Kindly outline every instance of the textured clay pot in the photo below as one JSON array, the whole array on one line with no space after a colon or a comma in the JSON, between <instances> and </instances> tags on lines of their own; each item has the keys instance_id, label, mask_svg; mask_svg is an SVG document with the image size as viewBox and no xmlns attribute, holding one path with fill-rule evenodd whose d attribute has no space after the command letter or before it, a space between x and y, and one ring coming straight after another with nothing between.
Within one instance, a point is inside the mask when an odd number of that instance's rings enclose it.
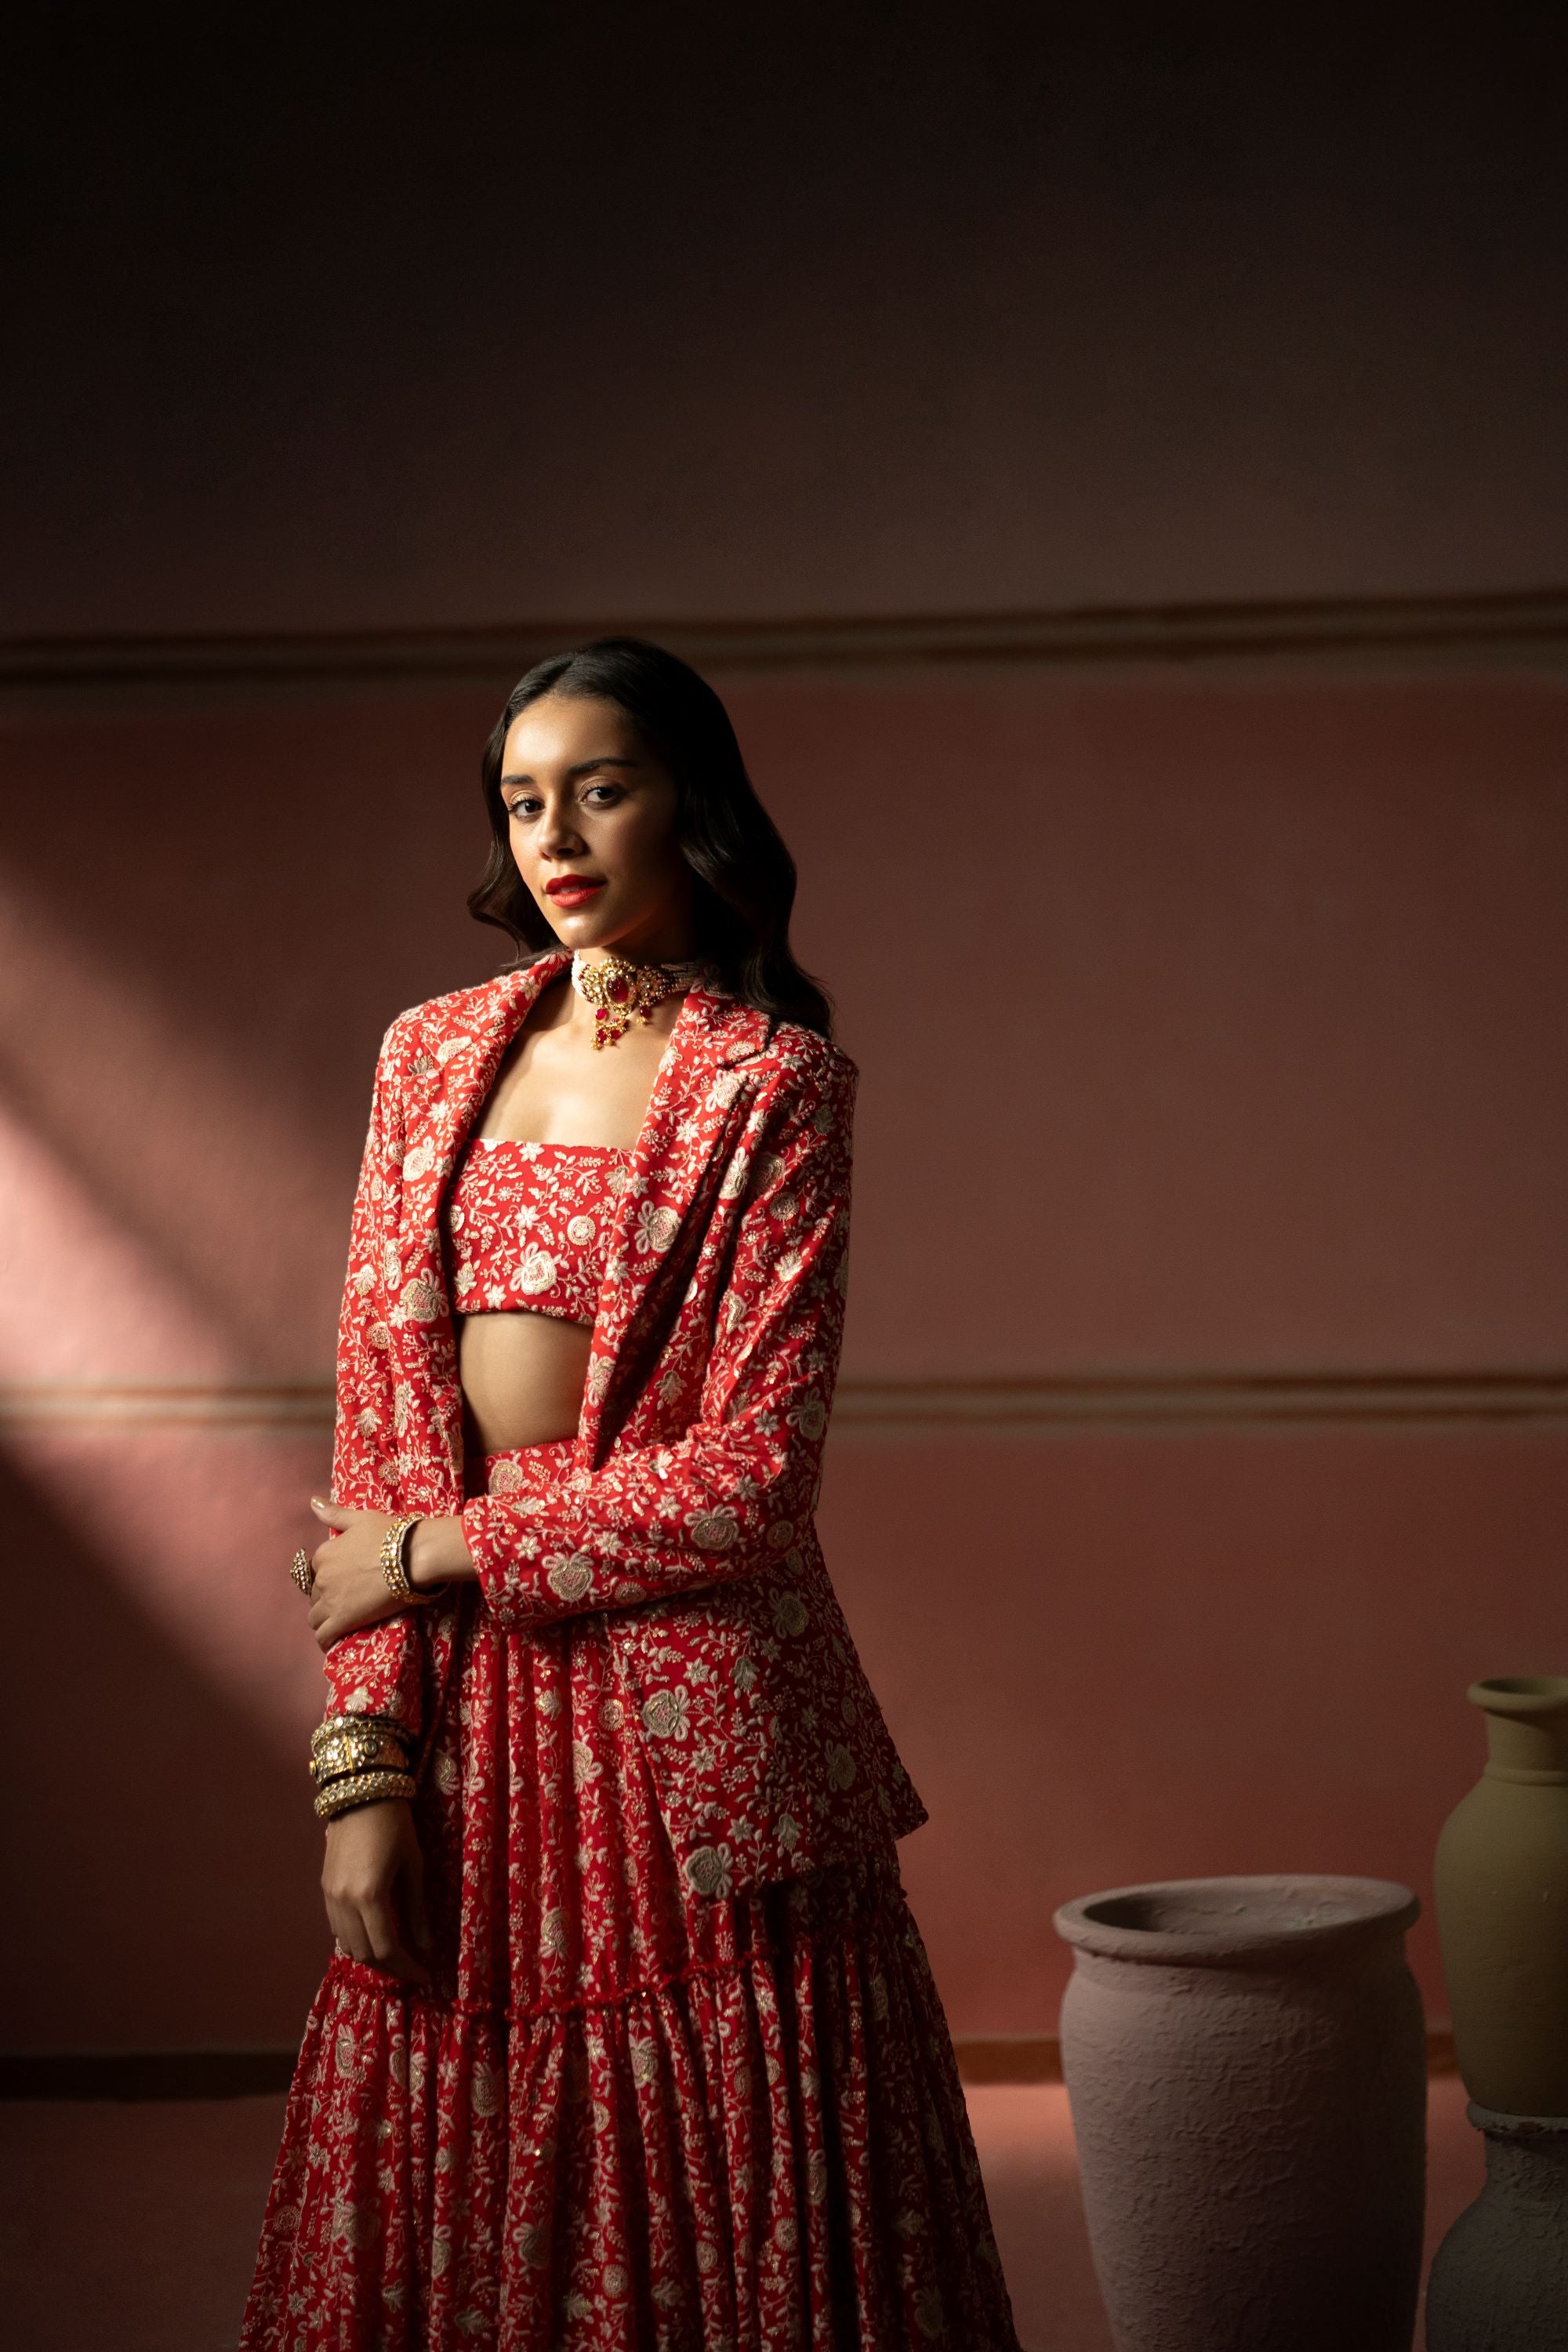
<instances>
[{"instance_id":1,"label":"textured clay pot","mask_svg":"<svg viewBox=\"0 0 1568 2352\"><path fill-rule=\"evenodd\" d=\"M1486 2136L1487 2183L1479 2198L1458 2218L1437 2252L1427 2286L1426 2352L1568 2352L1568 2119L1499 2114L1472 2103L1468 2119Z\"/></svg>"},{"instance_id":2,"label":"textured clay pot","mask_svg":"<svg viewBox=\"0 0 1568 2352\"><path fill-rule=\"evenodd\" d=\"M1197 1879L1110 1891L1067 1905L1055 1917L1076 1958L1061 2016L1062 2047L1094 2261L1118 2352L1410 2352L1419 2277L1424 2206L1426 2060L1422 2004L1404 1958L1404 1933L1420 1908L1408 1889L1384 1882L1328 1875Z\"/></svg>"},{"instance_id":3,"label":"textured clay pot","mask_svg":"<svg viewBox=\"0 0 1568 2352\"><path fill-rule=\"evenodd\" d=\"M1459 2068L1472 2098L1485 2109L1521 2116L1568 2117L1568 1676L1487 1680L1471 1685L1468 1697L1486 1714L1489 1757L1481 1778L1449 1817L1438 1839L1436 1865L1436 1914Z\"/></svg>"}]
</instances>

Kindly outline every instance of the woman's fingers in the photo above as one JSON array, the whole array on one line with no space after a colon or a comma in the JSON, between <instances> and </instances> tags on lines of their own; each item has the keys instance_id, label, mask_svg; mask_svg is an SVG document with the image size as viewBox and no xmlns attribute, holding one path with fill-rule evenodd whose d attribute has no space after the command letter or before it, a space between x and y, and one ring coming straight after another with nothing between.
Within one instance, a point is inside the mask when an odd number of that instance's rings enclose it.
<instances>
[{"instance_id":1,"label":"woman's fingers","mask_svg":"<svg viewBox=\"0 0 1568 2352\"><path fill-rule=\"evenodd\" d=\"M325 1905L330 1927L339 1947L353 1959L367 1962L373 1958L369 1937L356 1908L328 1895Z\"/></svg>"},{"instance_id":2,"label":"woman's fingers","mask_svg":"<svg viewBox=\"0 0 1568 2352\"><path fill-rule=\"evenodd\" d=\"M430 1976L421 1962L405 1947L392 1902L383 1897L365 1905L362 1916L376 1965L387 1972L407 1980L428 1983Z\"/></svg>"},{"instance_id":3,"label":"woman's fingers","mask_svg":"<svg viewBox=\"0 0 1568 2352\"><path fill-rule=\"evenodd\" d=\"M375 1533L375 1515L342 1510L330 1507L336 1519L356 1522L353 1527L321 1544L312 1558L314 1577L309 1601L309 1620L319 1646L325 1651L349 1633L393 1614L401 1603L388 1586L379 1560L379 1539Z\"/></svg>"},{"instance_id":4,"label":"woman's fingers","mask_svg":"<svg viewBox=\"0 0 1568 2352\"><path fill-rule=\"evenodd\" d=\"M358 1906L327 1901L328 1920L338 1943L351 1958L406 1980L423 1983L429 1982L428 1971L406 1948L399 1933L395 1915L387 1902L371 1900Z\"/></svg>"},{"instance_id":5,"label":"woman's fingers","mask_svg":"<svg viewBox=\"0 0 1568 2352\"><path fill-rule=\"evenodd\" d=\"M309 1620L312 1633L320 1647L325 1650L338 1638L341 1629L331 1603L325 1594L318 1593L312 1596Z\"/></svg>"},{"instance_id":6,"label":"woman's fingers","mask_svg":"<svg viewBox=\"0 0 1568 2352\"><path fill-rule=\"evenodd\" d=\"M429 1971L407 1948L399 1922L399 1906L416 1940L426 1936L422 1896L422 1862L408 1807L399 1801L353 1809L330 1823L321 1883L329 1918L341 1947L352 1956L407 1981L428 1984Z\"/></svg>"},{"instance_id":7,"label":"woman's fingers","mask_svg":"<svg viewBox=\"0 0 1568 2352\"><path fill-rule=\"evenodd\" d=\"M431 1948L431 1937L424 1897L422 1856L416 1845L404 1863L400 1885L401 1906L407 1935L417 1952L427 1956Z\"/></svg>"}]
</instances>

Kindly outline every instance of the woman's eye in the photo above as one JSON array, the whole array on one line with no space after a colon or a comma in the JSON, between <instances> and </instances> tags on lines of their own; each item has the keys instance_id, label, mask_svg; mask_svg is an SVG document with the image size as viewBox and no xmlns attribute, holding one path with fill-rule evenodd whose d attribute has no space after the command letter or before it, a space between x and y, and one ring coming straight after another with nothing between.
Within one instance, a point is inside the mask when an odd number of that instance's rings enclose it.
<instances>
[{"instance_id":1,"label":"woman's eye","mask_svg":"<svg viewBox=\"0 0 1568 2352\"><path fill-rule=\"evenodd\" d=\"M621 787L613 783L603 783L590 786L584 798L590 803L600 806L612 805L621 797Z\"/></svg>"},{"instance_id":2,"label":"woman's eye","mask_svg":"<svg viewBox=\"0 0 1568 2352\"><path fill-rule=\"evenodd\" d=\"M538 801L519 795L509 806L509 814L513 820L536 814L541 804Z\"/></svg>"}]
</instances>

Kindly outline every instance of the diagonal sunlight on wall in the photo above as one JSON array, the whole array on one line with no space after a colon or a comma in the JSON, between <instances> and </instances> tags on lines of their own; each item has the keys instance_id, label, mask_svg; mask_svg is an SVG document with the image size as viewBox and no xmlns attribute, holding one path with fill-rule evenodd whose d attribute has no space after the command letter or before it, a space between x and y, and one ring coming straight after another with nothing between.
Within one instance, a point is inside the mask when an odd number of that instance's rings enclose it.
<instances>
[{"instance_id":1,"label":"diagonal sunlight on wall","mask_svg":"<svg viewBox=\"0 0 1568 2352\"><path fill-rule=\"evenodd\" d=\"M284 1567L294 1544L309 1538L305 1496L328 1475L322 1433L55 1424L27 1416L26 1399L36 1382L90 1383L128 1369L141 1381L225 1379L243 1367L237 1342L135 1237L117 1226L77 1175L8 1112L0 1111L0 1276L7 1308L0 1322L0 1376L17 1402L2 1441L19 1473L83 1534L121 1582L127 1599L292 1758L300 1724L320 1709L320 1664ZM36 1563L14 1563L26 1578Z\"/></svg>"},{"instance_id":2,"label":"diagonal sunlight on wall","mask_svg":"<svg viewBox=\"0 0 1568 2352\"><path fill-rule=\"evenodd\" d=\"M36 1209L41 1196L59 1204L21 1247L43 1253L48 1277L59 1279L70 1244L99 1230L84 1255L90 1272L72 1276L50 1352L72 1354L72 1376L145 1378L244 1368L319 1375L330 1357L352 1171L337 1140L312 1130L298 1108L257 1077L241 1048L202 1033L203 1007L163 1001L66 929L37 896L0 875L0 1084L13 1126L55 1162L42 1187L26 1173L26 1150L6 1148ZM115 1249L129 1286L112 1271Z\"/></svg>"},{"instance_id":3,"label":"diagonal sunlight on wall","mask_svg":"<svg viewBox=\"0 0 1568 2352\"><path fill-rule=\"evenodd\" d=\"M217 1320L209 1304L141 1237L118 1222L79 1173L34 1131L0 1088L0 1276L6 1306L0 1322L0 1378L8 1382L48 1381L105 1381L118 1375L147 1381L235 1378L244 1363L237 1336Z\"/></svg>"},{"instance_id":4,"label":"diagonal sunlight on wall","mask_svg":"<svg viewBox=\"0 0 1568 2352\"><path fill-rule=\"evenodd\" d=\"M3 904L7 1079L0 1084L0 1377L9 1393L2 1444L16 1468L109 1566L132 1605L293 1760L300 1725L320 1711L320 1662L285 1567L295 1544L311 1540L306 1497L328 1480L327 1447L321 1431L174 1429L52 1419L39 1413L38 1384L205 1383L255 1375L259 1324L226 1286L209 1284L177 1247L182 1219L217 1219L239 1160L258 1201L304 1145L264 1104L239 1101L236 1075L69 953L33 909ZM88 1168L52 1139L55 1127L119 1153L123 1181L100 1190ZM178 1153L180 1132L211 1130L216 1105L230 1121L209 1157ZM164 1138L163 1165L144 1156L153 1129ZM323 1218L331 1252L342 1251L341 1220ZM29 1579L37 1564L17 1560L15 1572ZM26 1017L47 1003L49 1021Z\"/></svg>"},{"instance_id":5,"label":"diagonal sunlight on wall","mask_svg":"<svg viewBox=\"0 0 1568 2352\"><path fill-rule=\"evenodd\" d=\"M305 1727L320 1717L324 1695L321 1657L310 1636L300 1596L286 1572L293 1548L315 1542L305 1503L327 1480L326 1449L319 1433L153 1428L131 1430L76 1425L7 1428L0 1441L17 1473L97 1553L130 1605L292 1766L300 1767ZM36 1561L13 1561L13 1572L26 1585L38 1571Z\"/></svg>"}]
</instances>

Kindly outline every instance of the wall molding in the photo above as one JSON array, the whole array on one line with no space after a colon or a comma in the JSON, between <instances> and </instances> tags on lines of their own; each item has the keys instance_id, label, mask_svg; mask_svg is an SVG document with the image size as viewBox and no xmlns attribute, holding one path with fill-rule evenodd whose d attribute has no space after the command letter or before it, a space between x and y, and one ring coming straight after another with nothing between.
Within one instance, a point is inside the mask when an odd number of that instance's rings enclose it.
<instances>
[{"instance_id":1,"label":"wall molding","mask_svg":"<svg viewBox=\"0 0 1568 2352\"><path fill-rule=\"evenodd\" d=\"M1042 1436L1055 1432L1302 1424L1568 1421L1568 1371L1514 1370L1419 1372L1388 1370L1068 1376L1028 1380L982 1379L956 1381L847 1380L839 1385L832 1427L839 1437L875 1438Z\"/></svg>"},{"instance_id":2,"label":"wall molding","mask_svg":"<svg viewBox=\"0 0 1568 2352\"><path fill-rule=\"evenodd\" d=\"M47 1426L141 1425L331 1430L335 1414L332 1384L326 1380L284 1383L211 1381L179 1382L18 1381L0 1383L0 1429Z\"/></svg>"},{"instance_id":3,"label":"wall molding","mask_svg":"<svg viewBox=\"0 0 1568 2352\"><path fill-rule=\"evenodd\" d=\"M294 2048L157 2053L0 2053L0 2099L136 2101L211 2099L285 2093L298 2059ZM954 2049L961 2078L968 2085L1023 2085L1061 2083L1060 2041L1047 2034L1008 2034L984 2037L955 2037ZM1427 2064L1431 2076L1456 2073L1452 2030L1441 2022L1427 2025Z\"/></svg>"},{"instance_id":4,"label":"wall molding","mask_svg":"<svg viewBox=\"0 0 1568 2352\"><path fill-rule=\"evenodd\" d=\"M298 2051L285 2046L250 2049L161 2052L69 2052L0 2053L0 2100L81 2100L130 2102L206 2100L282 2094L289 2088L297 2062Z\"/></svg>"},{"instance_id":5,"label":"wall molding","mask_svg":"<svg viewBox=\"0 0 1568 2352\"><path fill-rule=\"evenodd\" d=\"M1115 1374L944 1381L846 1377L839 1384L831 1429L838 1442L1030 1438L1082 1431L1147 1432L1228 1427L1568 1423L1568 1369L1439 1371L1384 1370L1165 1375ZM332 1385L326 1380L287 1383L196 1381L179 1383L19 1381L0 1384L0 1429L142 1426L329 1432L333 1419Z\"/></svg>"},{"instance_id":6,"label":"wall molding","mask_svg":"<svg viewBox=\"0 0 1568 2352\"><path fill-rule=\"evenodd\" d=\"M1479 593L1097 606L983 614L721 619L635 615L550 618L467 627L32 637L0 640L0 687L15 693L79 696L103 692L382 688L399 683L504 688L542 654L608 631L651 635L707 672L847 671L983 664L1079 668L1277 663L1561 664L1568 659L1568 586Z\"/></svg>"}]
</instances>

